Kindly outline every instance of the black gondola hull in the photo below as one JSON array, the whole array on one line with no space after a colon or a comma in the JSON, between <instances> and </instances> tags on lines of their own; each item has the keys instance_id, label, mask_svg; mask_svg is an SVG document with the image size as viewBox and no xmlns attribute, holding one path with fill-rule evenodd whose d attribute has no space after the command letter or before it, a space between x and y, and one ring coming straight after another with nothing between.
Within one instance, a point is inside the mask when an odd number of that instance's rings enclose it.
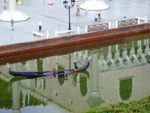
<instances>
[{"instance_id":1,"label":"black gondola hull","mask_svg":"<svg viewBox=\"0 0 150 113\"><path fill-rule=\"evenodd\" d=\"M63 77L69 75L70 75L75 72L79 72L84 70L88 68L90 63L89 60L86 65L82 67L74 69L69 69L65 70L57 71L55 73L51 71L37 72L19 72L11 71L10 69L9 73L10 75L15 76L20 76L28 78L36 78L48 76L53 77Z\"/></svg>"}]
</instances>

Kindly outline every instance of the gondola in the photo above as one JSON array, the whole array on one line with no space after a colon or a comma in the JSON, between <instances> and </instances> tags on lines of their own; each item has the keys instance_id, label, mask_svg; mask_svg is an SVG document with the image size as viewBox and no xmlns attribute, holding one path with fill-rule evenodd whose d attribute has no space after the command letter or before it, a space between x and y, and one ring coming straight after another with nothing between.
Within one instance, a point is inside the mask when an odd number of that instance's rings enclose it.
<instances>
[{"instance_id":1,"label":"gondola","mask_svg":"<svg viewBox=\"0 0 150 113\"><path fill-rule=\"evenodd\" d=\"M75 72L79 72L85 70L89 67L90 62L89 61L86 63L87 64L83 66L78 68L77 67L74 69L70 69L55 71L50 71L36 72L16 72L11 70L10 68L9 73L9 74L13 76L21 76L27 78L36 78L49 76L50 77L62 77L70 75Z\"/></svg>"}]
</instances>

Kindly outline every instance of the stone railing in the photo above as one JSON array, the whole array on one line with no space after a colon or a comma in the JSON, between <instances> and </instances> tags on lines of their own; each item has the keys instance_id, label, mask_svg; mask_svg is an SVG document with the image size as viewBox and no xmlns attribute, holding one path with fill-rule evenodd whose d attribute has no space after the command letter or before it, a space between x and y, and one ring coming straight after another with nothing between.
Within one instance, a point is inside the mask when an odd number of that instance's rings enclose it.
<instances>
[{"instance_id":1,"label":"stone railing","mask_svg":"<svg viewBox=\"0 0 150 113\"><path fill-rule=\"evenodd\" d=\"M133 42L128 43L130 44L117 44L115 45L102 48L101 49L101 50L96 52L92 52L87 50L73 53L73 59L75 59L75 61L84 61L90 58L92 58L92 54L96 54L98 55L97 60L98 60L98 64L100 72L102 72L111 70L115 70L119 69L132 67L146 64L150 62L150 39L143 39L145 40L140 40ZM126 46L129 45L131 46Z\"/></svg>"},{"instance_id":2,"label":"stone railing","mask_svg":"<svg viewBox=\"0 0 150 113\"><path fill-rule=\"evenodd\" d=\"M139 40L130 46L127 47L125 43L125 46L122 48L117 47L119 46L118 44L113 47L114 50L113 51L111 46L108 47L108 50L106 56L102 54L100 54L100 57L98 61L100 71L106 71L111 70L124 68L128 68L134 66L146 64L150 62L150 47L149 45L150 41L149 39L145 39L143 40Z\"/></svg>"},{"instance_id":3,"label":"stone railing","mask_svg":"<svg viewBox=\"0 0 150 113\"><path fill-rule=\"evenodd\" d=\"M146 17L136 17L134 18L119 20L108 22L103 23L101 20L101 22L97 22L91 25L79 26L78 26L75 28L71 30L60 30L56 29L54 35L53 35L47 31L44 33L36 32L34 31L32 32L33 36L40 37L43 39L44 37L45 39L48 38L61 37L66 36L78 34L83 34L88 32L92 32L103 31L110 29L118 28L130 26L134 26L139 24L150 23L150 19L149 19Z\"/></svg>"},{"instance_id":4,"label":"stone railing","mask_svg":"<svg viewBox=\"0 0 150 113\"><path fill-rule=\"evenodd\" d=\"M109 29L109 23L100 23L102 24L89 25L87 27L87 32L101 31L103 31Z\"/></svg>"},{"instance_id":5,"label":"stone railing","mask_svg":"<svg viewBox=\"0 0 150 113\"><path fill-rule=\"evenodd\" d=\"M138 18L134 18L132 19L122 20L118 21L118 22L117 25L118 23L118 28L123 27L137 25L138 23Z\"/></svg>"},{"instance_id":6,"label":"stone railing","mask_svg":"<svg viewBox=\"0 0 150 113\"><path fill-rule=\"evenodd\" d=\"M113 21L109 22L104 22L106 23L100 22L98 22L94 24L90 25L86 25L86 26L82 28L79 26L78 26L76 30L72 30L71 34L69 31L69 30L64 31L66 32L63 31L55 32L55 37L59 36L58 37L66 35L64 36L68 35L79 34L90 32L93 32L102 31L114 28L119 28L123 27L132 26L140 24L149 23L150 21L147 17L134 17L136 18L131 18L127 19L119 20L116 21L116 24L112 24L114 23Z\"/></svg>"}]
</instances>

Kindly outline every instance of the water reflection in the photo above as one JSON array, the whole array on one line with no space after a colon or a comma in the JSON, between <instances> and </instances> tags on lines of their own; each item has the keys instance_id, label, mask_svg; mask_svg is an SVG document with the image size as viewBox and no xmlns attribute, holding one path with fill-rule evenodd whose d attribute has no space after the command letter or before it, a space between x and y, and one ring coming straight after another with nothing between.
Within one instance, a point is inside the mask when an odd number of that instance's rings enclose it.
<instances>
[{"instance_id":1,"label":"water reflection","mask_svg":"<svg viewBox=\"0 0 150 113\"><path fill-rule=\"evenodd\" d=\"M124 100L128 100L130 98L132 91L132 77L128 78L122 79L119 81L119 89L120 93L119 91L121 99Z\"/></svg>"},{"instance_id":2,"label":"water reflection","mask_svg":"<svg viewBox=\"0 0 150 113\"><path fill-rule=\"evenodd\" d=\"M50 111L60 113L65 112L81 112L89 110L91 107L102 106L108 104L115 104L119 102L127 102L142 98L146 96L150 95L150 89L149 85L150 81L150 63L150 37L146 37L133 41L126 42L121 44L111 45L104 47L89 50L85 50L66 54L59 56L54 56L36 59L23 62L16 63L10 64L12 70L17 71L44 71L51 70L55 67L57 69L63 69L74 68L73 62L76 61L79 66L85 64L86 59L92 59L90 66L87 70L77 73L72 74L72 76L65 78L54 78L52 79L48 78L26 79L20 77L18 78L14 78L8 74L8 69L7 65L1 65L0 68L0 93L0 112L5 112L22 113L28 111L32 113L35 111L38 112L40 108L46 113ZM29 107L33 105L35 107Z\"/></svg>"}]
</instances>

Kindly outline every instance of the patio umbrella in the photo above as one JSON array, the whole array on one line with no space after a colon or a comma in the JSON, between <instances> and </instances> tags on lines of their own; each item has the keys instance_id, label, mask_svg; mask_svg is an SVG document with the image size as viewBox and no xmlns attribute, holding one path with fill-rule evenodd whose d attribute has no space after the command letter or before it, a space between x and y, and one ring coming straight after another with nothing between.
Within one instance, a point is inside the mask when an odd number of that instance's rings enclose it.
<instances>
[{"instance_id":1,"label":"patio umbrella","mask_svg":"<svg viewBox=\"0 0 150 113\"><path fill-rule=\"evenodd\" d=\"M86 1L80 5L80 9L82 9L88 11L100 11L105 10L109 8L109 5L104 2L105 1L99 0L92 0L90 1Z\"/></svg>"}]
</instances>

